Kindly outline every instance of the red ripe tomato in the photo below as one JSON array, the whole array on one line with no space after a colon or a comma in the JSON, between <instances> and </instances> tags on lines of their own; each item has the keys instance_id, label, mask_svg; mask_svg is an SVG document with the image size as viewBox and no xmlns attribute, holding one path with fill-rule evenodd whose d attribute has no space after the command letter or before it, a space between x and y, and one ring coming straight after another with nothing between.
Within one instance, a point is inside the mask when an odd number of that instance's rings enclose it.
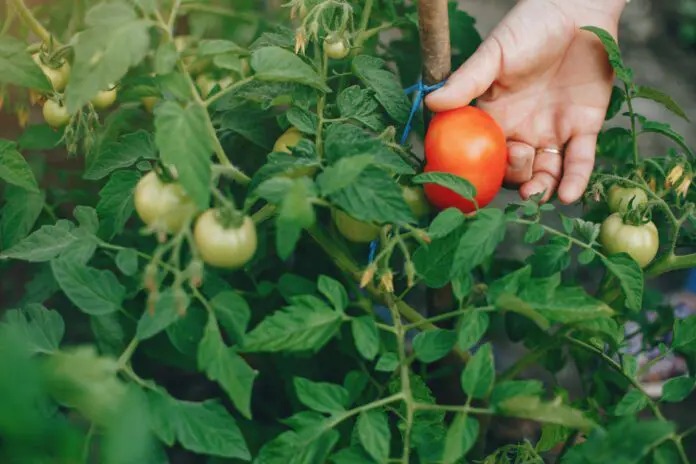
<instances>
[{"instance_id":1,"label":"red ripe tomato","mask_svg":"<svg viewBox=\"0 0 696 464\"><path fill-rule=\"evenodd\" d=\"M505 135L494 119L484 111L475 107L469 106L436 114L432 119L425 138L425 157L426 163L425 172L443 172L452 174L466 179L476 188L477 194L475 198L479 208L483 208L492 201L502 187L507 165L508 154ZM476 210L474 204L451 190L436 184L428 183L424 188L426 195L431 203L442 210L454 206L466 214Z\"/></svg>"}]
</instances>

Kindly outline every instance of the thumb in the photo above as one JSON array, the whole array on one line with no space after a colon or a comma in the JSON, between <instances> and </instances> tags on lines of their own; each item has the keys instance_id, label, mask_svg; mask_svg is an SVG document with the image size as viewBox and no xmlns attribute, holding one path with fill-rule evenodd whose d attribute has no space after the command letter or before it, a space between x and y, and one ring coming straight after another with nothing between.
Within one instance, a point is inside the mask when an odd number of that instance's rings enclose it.
<instances>
[{"instance_id":1,"label":"thumb","mask_svg":"<svg viewBox=\"0 0 696 464\"><path fill-rule=\"evenodd\" d=\"M425 102L429 109L434 112L440 112L466 106L473 100L479 97L489 89L498 76L501 66L502 51L497 41L489 37L479 48L458 70L453 73L443 87L427 96Z\"/></svg>"}]
</instances>

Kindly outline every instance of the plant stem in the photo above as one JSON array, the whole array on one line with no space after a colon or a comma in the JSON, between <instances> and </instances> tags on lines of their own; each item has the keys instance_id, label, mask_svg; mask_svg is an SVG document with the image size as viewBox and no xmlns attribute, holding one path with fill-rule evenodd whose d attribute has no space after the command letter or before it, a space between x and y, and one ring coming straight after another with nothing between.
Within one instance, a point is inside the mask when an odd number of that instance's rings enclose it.
<instances>
[{"instance_id":1,"label":"plant stem","mask_svg":"<svg viewBox=\"0 0 696 464\"><path fill-rule=\"evenodd\" d=\"M245 85L254 80L253 76L246 78L236 82L217 93L209 98L204 102L204 106L208 107L214 103L227 94Z\"/></svg>"},{"instance_id":2,"label":"plant stem","mask_svg":"<svg viewBox=\"0 0 696 464\"><path fill-rule=\"evenodd\" d=\"M11 3L7 1L5 9L6 13L6 17L3 23L2 29L0 31L0 35L4 35L9 33L11 27L14 21L15 17L15 11Z\"/></svg>"},{"instance_id":3,"label":"plant stem","mask_svg":"<svg viewBox=\"0 0 696 464\"><path fill-rule=\"evenodd\" d=\"M415 403L415 410L431 410L462 413L468 414L489 415L493 415L494 411L490 409L484 408L477 408L466 405L464 406L449 405L445 405L422 403Z\"/></svg>"},{"instance_id":4,"label":"plant stem","mask_svg":"<svg viewBox=\"0 0 696 464\"><path fill-rule=\"evenodd\" d=\"M588 249L592 251L597 255L601 257L605 256L590 245L589 245L580 240L568 235L553 228L539 223L534 221L527 220L521 219L516 219L512 221L512 222L524 225L532 225L536 224L541 226L545 231L553 235L563 237L567 239L573 243L583 248Z\"/></svg>"},{"instance_id":5,"label":"plant stem","mask_svg":"<svg viewBox=\"0 0 696 464\"><path fill-rule=\"evenodd\" d=\"M473 311L492 312L497 308L490 306L488 307L472 307L453 311L443 314L412 323L404 326L404 330L407 331L412 329L417 328L425 324L438 322L459 316Z\"/></svg>"},{"instance_id":6,"label":"plant stem","mask_svg":"<svg viewBox=\"0 0 696 464\"><path fill-rule=\"evenodd\" d=\"M324 115L326 100L326 95L323 91L318 99L317 108L318 122L316 132L316 150L320 159L324 157L323 143ZM328 74L328 67L329 59L325 49L322 55L322 81L326 83Z\"/></svg>"},{"instance_id":7,"label":"plant stem","mask_svg":"<svg viewBox=\"0 0 696 464\"><path fill-rule=\"evenodd\" d=\"M127 365L138 346L138 339L134 337L121 355L118 360L118 367L120 371Z\"/></svg>"},{"instance_id":8,"label":"plant stem","mask_svg":"<svg viewBox=\"0 0 696 464\"><path fill-rule=\"evenodd\" d=\"M658 406L643 390L639 382L634 378L626 374L618 363L601 350L580 340L574 338L570 336L565 336L564 339L573 345L598 356L615 371L622 376L637 389L643 393L648 400L648 404L656 418L660 420L665 420Z\"/></svg>"},{"instance_id":9,"label":"plant stem","mask_svg":"<svg viewBox=\"0 0 696 464\"><path fill-rule=\"evenodd\" d=\"M168 28L172 36L174 33L174 27L180 6L181 6L182 0L174 0L174 4L173 4L168 23Z\"/></svg>"},{"instance_id":10,"label":"plant stem","mask_svg":"<svg viewBox=\"0 0 696 464\"><path fill-rule=\"evenodd\" d=\"M629 110L631 126L631 130L633 149L633 162L636 167L639 163L639 155L637 139L636 124L636 116L634 111L632 99L631 94L631 90L628 84L624 83L627 105Z\"/></svg>"},{"instance_id":11,"label":"plant stem","mask_svg":"<svg viewBox=\"0 0 696 464\"><path fill-rule=\"evenodd\" d=\"M91 461L90 459L91 445L92 441L95 431L96 427L94 423L91 423L87 433L85 439L83 447L83 463L87 464Z\"/></svg>"},{"instance_id":12,"label":"plant stem","mask_svg":"<svg viewBox=\"0 0 696 464\"><path fill-rule=\"evenodd\" d=\"M324 232L320 227L316 225L308 229L308 232L317 243L332 259L335 265L341 270L352 277L355 281L359 282L362 277L362 271L347 253L340 249L333 239ZM424 330L432 330L439 328L433 324L425 321L424 317L408 304L402 301L394 301L399 313L412 323L418 322ZM372 297L383 304L387 304L387 295L372 284L368 284L365 288ZM460 350L456 347L453 351L462 361L466 363L470 357L469 353Z\"/></svg>"},{"instance_id":13,"label":"plant stem","mask_svg":"<svg viewBox=\"0 0 696 464\"><path fill-rule=\"evenodd\" d=\"M52 42L55 46L59 46L60 44L51 34L35 17L31 11L27 7L22 0L9 0L14 6L16 12L27 25L43 42L48 44Z\"/></svg>"},{"instance_id":14,"label":"plant stem","mask_svg":"<svg viewBox=\"0 0 696 464\"><path fill-rule=\"evenodd\" d=\"M696 254L692 254L677 256L673 254L669 254L661 257L652 264L645 272L646 278L653 278L672 271L696 267Z\"/></svg>"}]
</instances>

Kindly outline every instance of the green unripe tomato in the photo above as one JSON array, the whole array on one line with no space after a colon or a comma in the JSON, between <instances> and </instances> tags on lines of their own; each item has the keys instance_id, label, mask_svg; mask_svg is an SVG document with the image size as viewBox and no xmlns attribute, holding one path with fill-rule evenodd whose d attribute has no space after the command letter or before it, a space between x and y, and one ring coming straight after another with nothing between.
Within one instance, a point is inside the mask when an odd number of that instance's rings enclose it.
<instances>
[{"instance_id":1,"label":"green unripe tomato","mask_svg":"<svg viewBox=\"0 0 696 464\"><path fill-rule=\"evenodd\" d=\"M628 254L643 268L649 265L657 254L659 247L659 233L653 221L640 225L625 224L620 213L614 213L607 218L603 222L600 230L599 241L608 255L624 252Z\"/></svg>"},{"instance_id":2,"label":"green unripe tomato","mask_svg":"<svg viewBox=\"0 0 696 464\"><path fill-rule=\"evenodd\" d=\"M611 212L619 212L623 213L627 211L630 204L634 209L638 206L648 202L648 196L646 192L639 188L632 188L622 187L616 184L615 184L610 187L608 194L608 205Z\"/></svg>"},{"instance_id":3,"label":"green unripe tomato","mask_svg":"<svg viewBox=\"0 0 696 464\"><path fill-rule=\"evenodd\" d=\"M244 217L241 225L234 227L224 227L218 218L216 210L210 208L198 218L194 230L194 239L201 258L206 264L216 267L230 269L236 269L242 267L253 258L257 248L257 233L255 224L249 215Z\"/></svg>"},{"instance_id":4,"label":"green unripe tomato","mask_svg":"<svg viewBox=\"0 0 696 464\"><path fill-rule=\"evenodd\" d=\"M135 208L139 216L146 225L152 226L169 233L175 233L181 230L185 223L194 213L196 208L192 200L185 192L182 186L176 182L163 182L154 171L150 171L140 179L136 186L134 196Z\"/></svg>"},{"instance_id":5,"label":"green unripe tomato","mask_svg":"<svg viewBox=\"0 0 696 464\"><path fill-rule=\"evenodd\" d=\"M363 222L356 219L341 210L334 210L332 212L332 216L335 224L340 233L349 241L357 243L368 243L380 237L381 228L377 225Z\"/></svg>"},{"instance_id":6,"label":"green unripe tomato","mask_svg":"<svg viewBox=\"0 0 696 464\"><path fill-rule=\"evenodd\" d=\"M332 34L324 39L324 49L326 54L329 58L337 60L341 60L347 57L350 51L350 48L347 39L343 36Z\"/></svg>"},{"instance_id":7,"label":"green unripe tomato","mask_svg":"<svg viewBox=\"0 0 696 464\"><path fill-rule=\"evenodd\" d=\"M404 199L416 219L420 219L426 216L430 211L430 205L426 198L422 188L418 187L404 187L402 190Z\"/></svg>"},{"instance_id":8,"label":"green unripe tomato","mask_svg":"<svg viewBox=\"0 0 696 464\"><path fill-rule=\"evenodd\" d=\"M71 117L67 110L67 108L57 101L48 99L44 104L42 111L45 120L47 124L55 128L59 128L67 125L70 121Z\"/></svg>"}]
</instances>

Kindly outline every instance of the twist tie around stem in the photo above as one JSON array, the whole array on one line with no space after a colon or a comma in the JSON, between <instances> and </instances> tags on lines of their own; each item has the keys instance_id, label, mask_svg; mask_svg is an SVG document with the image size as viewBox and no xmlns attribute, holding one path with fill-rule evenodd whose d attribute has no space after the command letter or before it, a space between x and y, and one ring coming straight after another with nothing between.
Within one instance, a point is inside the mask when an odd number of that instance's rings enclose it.
<instances>
[{"instance_id":1,"label":"twist tie around stem","mask_svg":"<svg viewBox=\"0 0 696 464\"><path fill-rule=\"evenodd\" d=\"M415 94L409 117L405 126L399 144L404 145L408 139L411 131L411 127L415 116L421 106L425 96L429 93L439 89L445 85L446 80L433 85L425 85L422 80L405 90L406 95ZM368 265L373 262L379 240L375 240L370 243L370 249L368 259Z\"/></svg>"}]
</instances>

